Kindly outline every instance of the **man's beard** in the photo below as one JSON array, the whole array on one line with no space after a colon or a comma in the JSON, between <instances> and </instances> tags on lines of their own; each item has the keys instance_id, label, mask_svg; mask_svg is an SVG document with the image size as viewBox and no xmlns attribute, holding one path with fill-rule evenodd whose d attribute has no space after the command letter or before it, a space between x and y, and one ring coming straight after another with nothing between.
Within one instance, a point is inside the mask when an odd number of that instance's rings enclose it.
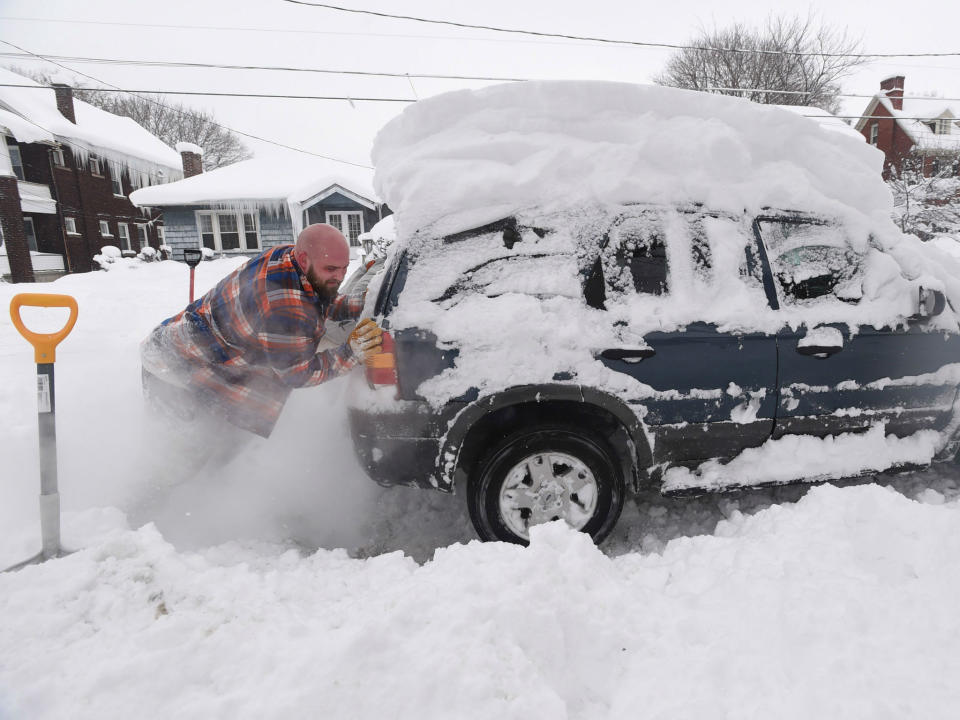
<instances>
[{"instance_id":1,"label":"man's beard","mask_svg":"<svg viewBox=\"0 0 960 720\"><path fill-rule=\"evenodd\" d=\"M317 295L325 302L332 302L338 295L339 283L327 285L318 279L313 271L309 270L306 274L307 278Z\"/></svg>"}]
</instances>

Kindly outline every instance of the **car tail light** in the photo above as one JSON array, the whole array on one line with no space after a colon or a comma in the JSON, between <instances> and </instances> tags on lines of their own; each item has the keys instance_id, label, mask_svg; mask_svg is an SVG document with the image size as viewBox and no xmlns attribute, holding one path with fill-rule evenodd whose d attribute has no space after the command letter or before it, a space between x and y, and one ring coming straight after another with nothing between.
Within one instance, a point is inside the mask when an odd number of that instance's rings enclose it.
<instances>
[{"instance_id":1,"label":"car tail light","mask_svg":"<svg viewBox=\"0 0 960 720\"><path fill-rule=\"evenodd\" d=\"M366 361L366 376L369 383L374 386L397 385L395 350L395 343L389 332L384 331L382 337L382 352L372 356Z\"/></svg>"}]
</instances>

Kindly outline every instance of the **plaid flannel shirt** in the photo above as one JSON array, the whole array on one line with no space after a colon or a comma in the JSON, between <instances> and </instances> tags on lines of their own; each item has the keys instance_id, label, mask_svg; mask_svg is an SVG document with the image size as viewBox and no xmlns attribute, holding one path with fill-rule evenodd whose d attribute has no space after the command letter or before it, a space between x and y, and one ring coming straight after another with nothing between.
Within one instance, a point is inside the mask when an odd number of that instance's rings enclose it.
<instances>
[{"instance_id":1,"label":"plaid flannel shirt","mask_svg":"<svg viewBox=\"0 0 960 720\"><path fill-rule=\"evenodd\" d=\"M317 354L317 347L325 332L324 321L359 318L364 298L340 296L328 304L321 300L295 261L292 244L269 249L223 279L214 289L156 328L141 347L144 368L165 381L186 387L195 394L197 402L224 416L231 423L265 437L269 436L292 389L315 385L346 373L360 362L347 344Z\"/></svg>"}]
</instances>

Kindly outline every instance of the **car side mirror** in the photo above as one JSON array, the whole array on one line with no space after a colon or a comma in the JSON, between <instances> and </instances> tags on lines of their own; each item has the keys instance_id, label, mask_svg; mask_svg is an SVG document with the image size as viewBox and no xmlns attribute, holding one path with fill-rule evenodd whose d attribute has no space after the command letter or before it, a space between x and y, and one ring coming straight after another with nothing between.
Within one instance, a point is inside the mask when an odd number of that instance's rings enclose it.
<instances>
[{"instance_id":1,"label":"car side mirror","mask_svg":"<svg viewBox=\"0 0 960 720\"><path fill-rule=\"evenodd\" d=\"M943 293L937 290L928 289L921 286L919 289L919 296L918 311L916 317L921 318L928 318L936 316L942 313L946 306L946 299Z\"/></svg>"}]
</instances>

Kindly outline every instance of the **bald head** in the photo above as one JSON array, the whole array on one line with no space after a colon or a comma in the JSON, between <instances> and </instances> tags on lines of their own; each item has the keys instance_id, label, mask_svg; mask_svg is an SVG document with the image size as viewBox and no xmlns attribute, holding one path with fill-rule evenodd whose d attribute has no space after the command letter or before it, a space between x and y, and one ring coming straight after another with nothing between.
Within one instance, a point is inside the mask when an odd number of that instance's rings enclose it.
<instances>
[{"instance_id":1,"label":"bald head","mask_svg":"<svg viewBox=\"0 0 960 720\"><path fill-rule=\"evenodd\" d=\"M319 295L328 299L334 299L340 284L343 280L349 263L349 246L342 233L331 225L325 224L308 225L299 235L294 250L295 258L312 286Z\"/></svg>"}]
</instances>

